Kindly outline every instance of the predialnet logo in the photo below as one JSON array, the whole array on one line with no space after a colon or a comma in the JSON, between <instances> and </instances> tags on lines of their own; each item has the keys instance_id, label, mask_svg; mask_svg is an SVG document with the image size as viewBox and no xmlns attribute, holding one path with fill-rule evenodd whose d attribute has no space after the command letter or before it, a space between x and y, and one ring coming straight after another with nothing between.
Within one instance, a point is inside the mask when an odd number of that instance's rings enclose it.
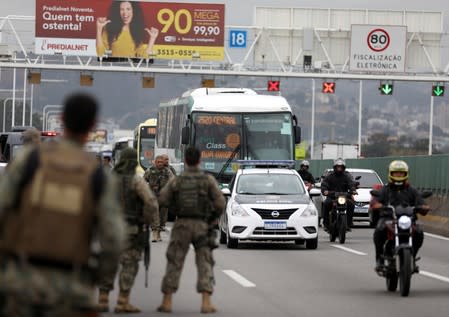
<instances>
[{"instance_id":1,"label":"predialnet logo","mask_svg":"<svg viewBox=\"0 0 449 317\"><path fill-rule=\"evenodd\" d=\"M95 56L95 42L90 43L91 41L84 39L76 40L78 39L57 39L53 38L49 39L48 38L44 39L36 39L36 41L40 41L40 44L35 47L41 49L35 53L46 54L55 54L62 53L70 55L91 55Z\"/></svg>"}]
</instances>

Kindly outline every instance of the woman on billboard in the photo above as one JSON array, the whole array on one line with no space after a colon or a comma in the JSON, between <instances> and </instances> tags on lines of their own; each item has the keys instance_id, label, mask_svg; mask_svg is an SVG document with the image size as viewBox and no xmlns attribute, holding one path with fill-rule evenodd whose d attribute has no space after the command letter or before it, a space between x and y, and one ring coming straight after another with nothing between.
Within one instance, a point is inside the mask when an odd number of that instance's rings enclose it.
<instances>
[{"instance_id":1,"label":"woman on billboard","mask_svg":"<svg viewBox=\"0 0 449 317\"><path fill-rule=\"evenodd\" d=\"M153 53L153 47L160 30L153 27L149 28L145 28L144 21L144 16L139 2L132 1L113 1L110 7L108 17L99 17L97 21L96 44L97 56L102 56L106 55L114 57L132 57L149 58ZM145 43L145 38L146 32L149 36L149 40Z\"/></svg>"}]
</instances>

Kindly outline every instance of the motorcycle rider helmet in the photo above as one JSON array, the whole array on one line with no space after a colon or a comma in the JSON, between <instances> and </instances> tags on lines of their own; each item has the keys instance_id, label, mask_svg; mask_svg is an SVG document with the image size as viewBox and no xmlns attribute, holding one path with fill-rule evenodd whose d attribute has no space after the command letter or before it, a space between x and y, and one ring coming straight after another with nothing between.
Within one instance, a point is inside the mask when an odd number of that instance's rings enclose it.
<instances>
[{"instance_id":1,"label":"motorcycle rider helmet","mask_svg":"<svg viewBox=\"0 0 449 317\"><path fill-rule=\"evenodd\" d=\"M345 162L345 160L341 158L338 158L334 160L333 168L336 173L337 171L337 167L340 166L342 167L341 173L342 171L343 173L346 167Z\"/></svg>"},{"instance_id":2,"label":"motorcycle rider helmet","mask_svg":"<svg viewBox=\"0 0 449 317\"><path fill-rule=\"evenodd\" d=\"M389 183L399 186L402 186L408 179L409 174L409 170L408 166L406 162L401 160L394 160L389 164L388 173L388 177Z\"/></svg>"},{"instance_id":3,"label":"motorcycle rider helmet","mask_svg":"<svg viewBox=\"0 0 449 317\"><path fill-rule=\"evenodd\" d=\"M300 168L305 167L309 168L310 165L308 161L307 160L303 160L300 165Z\"/></svg>"}]
</instances>

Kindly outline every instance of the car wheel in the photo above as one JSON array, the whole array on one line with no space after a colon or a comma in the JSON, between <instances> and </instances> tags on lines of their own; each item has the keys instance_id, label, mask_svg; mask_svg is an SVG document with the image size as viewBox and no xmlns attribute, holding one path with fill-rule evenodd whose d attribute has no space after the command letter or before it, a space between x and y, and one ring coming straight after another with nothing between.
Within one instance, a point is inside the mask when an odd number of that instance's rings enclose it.
<instances>
[{"instance_id":1,"label":"car wheel","mask_svg":"<svg viewBox=\"0 0 449 317\"><path fill-rule=\"evenodd\" d=\"M229 232L229 228L226 235L226 243L228 248L234 249L238 247L238 239L231 238Z\"/></svg>"},{"instance_id":2,"label":"car wheel","mask_svg":"<svg viewBox=\"0 0 449 317\"><path fill-rule=\"evenodd\" d=\"M318 237L314 239L310 239L306 240L306 248L309 249L317 249L318 243Z\"/></svg>"}]
</instances>

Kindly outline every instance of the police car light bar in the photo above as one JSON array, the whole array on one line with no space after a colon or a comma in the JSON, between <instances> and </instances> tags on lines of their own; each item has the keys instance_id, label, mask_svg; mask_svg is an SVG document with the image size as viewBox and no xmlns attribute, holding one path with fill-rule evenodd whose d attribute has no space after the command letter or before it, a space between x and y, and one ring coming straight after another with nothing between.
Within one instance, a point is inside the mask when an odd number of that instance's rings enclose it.
<instances>
[{"instance_id":1,"label":"police car light bar","mask_svg":"<svg viewBox=\"0 0 449 317\"><path fill-rule=\"evenodd\" d=\"M239 164L239 168L243 169L244 168L294 168L295 166L295 161L293 160L237 160L236 163Z\"/></svg>"}]
</instances>

